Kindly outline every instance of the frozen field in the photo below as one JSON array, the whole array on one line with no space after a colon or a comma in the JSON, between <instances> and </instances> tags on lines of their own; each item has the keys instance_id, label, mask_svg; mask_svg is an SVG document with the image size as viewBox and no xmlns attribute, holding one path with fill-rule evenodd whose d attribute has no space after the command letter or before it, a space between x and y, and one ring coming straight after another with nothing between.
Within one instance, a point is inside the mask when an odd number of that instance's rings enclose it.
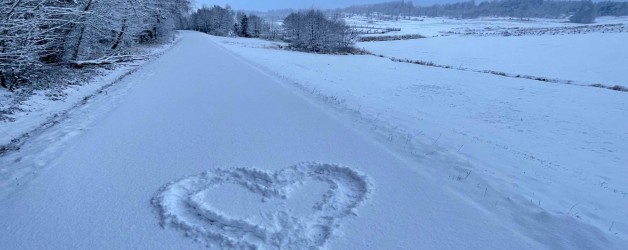
<instances>
[{"instance_id":1,"label":"frozen field","mask_svg":"<svg viewBox=\"0 0 628 250\"><path fill-rule=\"evenodd\" d=\"M242 57L267 70L279 78L287 80L319 102L333 106L351 120L352 126L360 127L381 143L399 152L416 164L416 171L427 173L487 211L512 221L524 228L533 227L530 221L543 220L547 227L529 236L543 243L551 241L556 228L549 229L554 222L563 226L573 223L591 225L608 237L626 239L628 232L628 191L626 166L628 161L628 131L624 128L628 121L628 100L626 93L589 87L545 83L529 80L395 62L375 56L346 56L318 55L271 49L273 43L257 40L221 38L214 39ZM609 60L595 60L590 64L599 69L606 67L619 69L626 59L612 55ZM371 43L386 53L402 53L395 43L385 44ZM564 67L562 74L580 76L579 68ZM601 36L585 36L580 46L584 46L586 40L603 43ZM491 65L493 57L487 56L475 62ZM534 67L525 67L527 73L532 74ZM625 79L618 71L614 75L619 79ZM518 67L496 62L503 67ZM564 48L555 53L570 51ZM439 40L432 40L435 48Z\"/></svg>"},{"instance_id":2,"label":"frozen field","mask_svg":"<svg viewBox=\"0 0 628 250\"><path fill-rule=\"evenodd\" d=\"M622 33L593 33L574 35L516 36L505 37L449 36L410 40L360 43L359 46L375 54L402 59L408 59L426 61L449 66L481 70L491 70L514 74L530 75L540 77L552 78L571 81L585 85L598 83L612 86L617 85L628 86L628 77L626 65L628 54L628 48L625 44L628 39L628 32Z\"/></svg>"}]
</instances>

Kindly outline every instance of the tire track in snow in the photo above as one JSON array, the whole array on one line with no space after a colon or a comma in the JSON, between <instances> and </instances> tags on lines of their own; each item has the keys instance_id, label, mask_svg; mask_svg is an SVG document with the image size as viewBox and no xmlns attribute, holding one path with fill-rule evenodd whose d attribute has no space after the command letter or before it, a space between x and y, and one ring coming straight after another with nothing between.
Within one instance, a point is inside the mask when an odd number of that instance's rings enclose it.
<instances>
[{"instance_id":1,"label":"tire track in snow","mask_svg":"<svg viewBox=\"0 0 628 250\"><path fill-rule=\"evenodd\" d=\"M367 199L371 191L371 185L367 177L350 168L333 164L313 163L309 162L300 164L272 173L253 168L215 169L198 175L185 178L165 185L152 200L152 204L156 207L163 227L170 226L184 231L187 236L209 245L216 245L222 248L245 249L290 249L321 248L332 237L335 230L339 227L338 220L350 215L357 215L356 208ZM229 215L229 211L220 210L213 204L205 199L206 193L228 184L239 186L245 191L260 196L262 204L289 200L297 189L304 189L305 182L318 182L326 185L327 189L311 209L312 214L300 218L289 211L276 210L264 215L264 220L271 223L261 224L240 216Z\"/></svg>"}]
</instances>

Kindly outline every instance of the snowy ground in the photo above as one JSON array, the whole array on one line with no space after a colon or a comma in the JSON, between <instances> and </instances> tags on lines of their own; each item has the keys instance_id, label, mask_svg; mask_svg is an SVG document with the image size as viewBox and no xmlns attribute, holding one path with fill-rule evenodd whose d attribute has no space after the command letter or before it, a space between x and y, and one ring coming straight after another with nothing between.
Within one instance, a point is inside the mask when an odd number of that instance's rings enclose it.
<instances>
[{"instance_id":1,"label":"snowy ground","mask_svg":"<svg viewBox=\"0 0 628 250\"><path fill-rule=\"evenodd\" d=\"M610 33L606 34L596 33L573 35L548 36L486 37L451 36L399 41L373 42L360 43L356 45L375 54L404 59L421 60L443 65L480 70L493 70L513 74L518 74L552 78L566 80L584 84L602 84L611 86L616 85L628 86L628 75L626 71L626 63L628 56L628 48L624 45L628 39L628 32L624 33Z\"/></svg>"},{"instance_id":2,"label":"snowy ground","mask_svg":"<svg viewBox=\"0 0 628 250\"><path fill-rule=\"evenodd\" d=\"M548 226L543 233L530 236L546 244L552 241L552 223L567 225L575 222L594 226L609 238L627 239L628 233L628 191L626 166L628 162L628 131L624 128L628 121L628 99L625 93L602 89L517 79L486 74L400 63L373 56L344 56L318 55L270 49L271 43L265 41L221 38L213 38L240 56L288 81L320 101L334 106L352 120L354 125L366 130L380 142L400 152L417 164L416 169L421 172L427 172L488 212L511 218L528 231L535 227L531 221L542 220ZM607 67L619 71L626 58L610 56L609 60L596 60L595 70ZM386 53L398 51L397 47L372 43ZM577 72L578 68L571 68L573 76L588 76ZM587 39L604 40L602 36L594 36ZM619 72L613 72L612 76L624 78ZM533 67L528 67L526 72L534 74ZM490 60L478 61L490 64ZM566 67L561 73L568 74Z\"/></svg>"},{"instance_id":3,"label":"snowy ground","mask_svg":"<svg viewBox=\"0 0 628 250\"><path fill-rule=\"evenodd\" d=\"M55 90L35 90L33 95L20 96L0 88L0 102L4 108L18 110L7 116L12 119L0 121L0 155L4 159L0 158L0 197L4 197L19 188L19 184L27 182L36 177L35 173L39 171L46 166L48 161L55 157L67 147L68 141L77 136L90 127L98 115L88 111L93 104L89 102L93 99L105 99L98 104L101 113L111 109L122 99L123 95L113 96L108 96L109 90L119 88L128 89L129 85L116 86L121 80L137 71L142 65L159 56L170 48L171 44L144 48L142 52L148 56L146 60L120 65L108 70L103 69L88 82L75 85L70 85L64 88ZM64 121L69 125L61 129L49 130ZM16 149L22 149L22 153L15 155L9 154ZM26 100L16 102L15 98L21 98L26 96ZM28 150L22 148L27 143ZM75 119L74 123L66 121ZM81 116L77 120L76 116Z\"/></svg>"},{"instance_id":4,"label":"snowy ground","mask_svg":"<svg viewBox=\"0 0 628 250\"><path fill-rule=\"evenodd\" d=\"M257 40L212 37L194 32L183 32L181 41L162 56L109 88L106 95L99 94L67 112L59 122L29 138L20 150L0 158L3 173L0 209L0 247L8 249L74 248L129 249L277 248L392 249L625 249L628 244L628 174L623 168L628 161L627 101L626 93L596 88L549 83L396 62L375 56L339 56L310 54L274 49L274 43Z\"/></svg>"},{"instance_id":5,"label":"snowy ground","mask_svg":"<svg viewBox=\"0 0 628 250\"><path fill-rule=\"evenodd\" d=\"M170 44L167 45L159 45L140 49L139 52L147 55L147 59L130 63L121 64L111 69L102 69L96 72L94 77L87 83L82 82L75 85L63 86L62 90L35 90L32 96L26 96L26 100L16 103L15 98L20 98L17 93L10 92L3 88L0 88L0 109L15 109L19 110L7 115L11 120L0 121L0 146L4 146L23 135L36 129L51 119L53 114L59 114L81 104L86 98L88 99L101 92L105 92L107 88L118 81L125 76L133 72L147 60L153 59L161 54L169 48Z\"/></svg>"},{"instance_id":6,"label":"snowy ground","mask_svg":"<svg viewBox=\"0 0 628 250\"><path fill-rule=\"evenodd\" d=\"M89 84L78 86L70 86L63 91L65 95L61 100L57 100L57 98L48 96L49 91L45 90L38 90L18 107L19 110L23 110L25 112L16 112L8 116L14 121L0 121L1 126L0 134L4 135L0 139L0 145L6 145L13 139L29 131L34 129L43 123L49 118L50 114L66 110L80 102L83 98L98 91L99 89L123 75L131 69L131 67L122 66L113 71L107 71L103 70L103 75L97 77ZM2 108L10 108L13 102L13 99L18 97L16 93L10 92L3 88L0 88L0 103Z\"/></svg>"}]
</instances>

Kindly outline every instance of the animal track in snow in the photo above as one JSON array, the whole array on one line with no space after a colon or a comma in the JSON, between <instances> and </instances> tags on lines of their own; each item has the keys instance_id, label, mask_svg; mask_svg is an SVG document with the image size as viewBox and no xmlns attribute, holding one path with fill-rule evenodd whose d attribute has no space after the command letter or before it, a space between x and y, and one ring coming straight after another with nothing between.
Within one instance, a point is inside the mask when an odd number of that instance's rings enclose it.
<instances>
[{"instance_id":1,"label":"animal track in snow","mask_svg":"<svg viewBox=\"0 0 628 250\"><path fill-rule=\"evenodd\" d=\"M356 215L355 209L370 195L371 186L367 177L350 168L333 164L311 163L303 163L273 173L253 168L217 169L169 183L160 189L151 202L157 208L163 226L171 226L185 231L186 235L206 244L224 248L247 249L316 249L324 246L339 226L338 220L349 215Z\"/></svg>"}]
</instances>

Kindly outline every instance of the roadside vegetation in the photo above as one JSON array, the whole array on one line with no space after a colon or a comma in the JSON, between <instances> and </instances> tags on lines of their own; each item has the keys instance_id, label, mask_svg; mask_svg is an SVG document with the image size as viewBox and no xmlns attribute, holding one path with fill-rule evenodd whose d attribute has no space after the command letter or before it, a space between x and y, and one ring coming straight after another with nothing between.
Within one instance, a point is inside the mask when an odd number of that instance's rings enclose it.
<instances>
[{"instance_id":1,"label":"roadside vegetation","mask_svg":"<svg viewBox=\"0 0 628 250\"><path fill-rule=\"evenodd\" d=\"M105 65L141 59L136 50L143 45L158 44L172 41L175 29L179 27L190 7L189 0L139 0L135 1L119 0L98 1L94 0L61 1L51 0L25 0L9 1L3 0L0 4L0 87L13 91L22 88L46 88L72 83L79 68L95 65Z\"/></svg>"}]
</instances>

